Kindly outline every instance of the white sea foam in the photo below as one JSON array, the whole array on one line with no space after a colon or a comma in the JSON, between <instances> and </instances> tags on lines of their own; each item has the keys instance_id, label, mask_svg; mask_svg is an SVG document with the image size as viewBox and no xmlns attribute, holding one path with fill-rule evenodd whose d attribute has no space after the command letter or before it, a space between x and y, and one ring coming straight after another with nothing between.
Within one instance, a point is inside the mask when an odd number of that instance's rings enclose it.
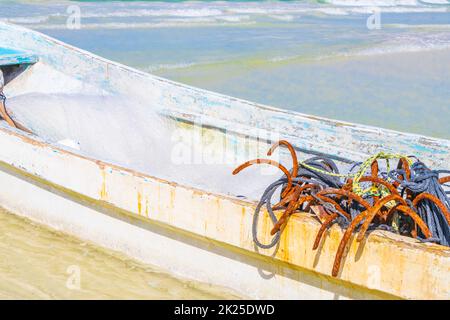
<instances>
[{"instance_id":1,"label":"white sea foam","mask_svg":"<svg viewBox=\"0 0 450 320\"><path fill-rule=\"evenodd\" d=\"M372 6L370 7L359 7L349 8L348 11L349 13L358 14L372 14L377 9L380 13L439 13L448 12L448 8L442 7L382 7Z\"/></svg>"},{"instance_id":2,"label":"white sea foam","mask_svg":"<svg viewBox=\"0 0 450 320\"><path fill-rule=\"evenodd\" d=\"M438 50L444 50L450 48L450 41L441 41L431 40L427 41L425 40L421 42L417 42L411 41L411 43L394 42L388 42L383 45L367 49L357 51L350 54L345 54L348 56L366 56L381 55L399 53L418 52L422 52Z\"/></svg>"},{"instance_id":3,"label":"white sea foam","mask_svg":"<svg viewBox=\"0 0 450 320\"><path fill-rule=\"evenodd\" d=\"M35 24L47 22L50 18L50 14L46 16L38 16L18 17L0 18L0 21L12 23L21 24Z\"/></svg>"},{"instance_id":4,"label":"white sea foam","mask_svg":"<svg viewBox=\"0 0 450 320\"><path fill-rule=\"evenodd\" d=\"M277 56L266 59L268 62L275 63L297 60L301 59L303 61L320 61L341 58L350 58L368 56L376 56L403 53L422 52L450 49L450 34L445 30L450 28L450 25L436 25L435 28L440 31L432 34L405 34L397 35L389 40L377 43L369 47L363 48L356 48L346 51L338 51L325 54L317 54L311 55L301 54Z\"/></svg>"},{"instance_id":5,"label":"white sea foam","mask_svg":"<svg viewBox=\"0 0 450 320\"><path fill-rule=\"evenodd\" d=\"M427 30L446 31L450 28L450 24L384 24L383 27L386 28L393 28L410 29L414 29L421 30L419 29Z\"/></svg>"},{"instance_id":6,"label":"white sea foam","mask_svg":"<svg viewBox=\"0 0 450 320\"><path fill-rule=\"evenodd\" d=\"M269 17L276 20L285 21L292 21L296 18L292 15L270 15L267 17Z\"/></svg>"},{"instance_id":7,"label":"white sea foam","mask_svg":"<svg viewBox=\"0 0 450 320\"><path fill-rule=\"evenodd\" d=\"M172 64L162 64L154 65L150 66L145 69L146 72L153 72L161 70L166 70L179 69L193 67L191 66L198 65L195 63L176 63Z\"/></svg>"},{"instance_id":8,"label":"white sea foam","mask_svg":"<svg viewBox=\"0 0 450 320\"><path fill-rule=\"evenodd\" d=\"M92 12L83 12L81 17L88 18L98 18L121 17L159 17L163 16L182 17L204 17L217 16L222 15L222 11L218 9L208 8L201 8L191 9L188 8L184 9L124 9L116 11Z\"/></svg>"},{"instance_id":9,"label":"white sea foam","mask_svg":"<svg viewBox=\"0 0 450 320\"><path fill-rule=\"evenodd\" d=\"M398 35L391 39L364 49L356 49L349 52L336 53L334 56L353 57L362 56L370 56L394 54L400 53L423 52L438 50L443 50L450 49L450 34L447 32L439 32L425 35L421 34L405 34ZM319 59L328 59L333 56L325 55L317 58Z\"/></svg>"},{"instance_id":10,"label":"white sea foam","mask_svg":"<svg viewBox=\"0 0 450 320\"><path fill-rule=\"evenodd\" d=\"M450 1L446 0L420 0L419 2L426 4L445 4L450 5Z\"/></svg>"},{"instance_id":11,"label":"white sea foam","mask_svg":"<svg viewBox=\"0 0 450 320\"><path fill-rule=\"evenodd\" d=\"M174 20L159 22L138 22L134 23L126 22L94 23L82 23L80 28L88 30L93 29L141 29L164 28L194 27L203 27L226 26L248 25L256 23L253 21L239 21L235 22L231 21L220 21L221 19L198 19L194 20ZM32 27L37 29L46 30L58 30L67 29L66 24L37 24Z\"/></svg>"},{"instance_id":12,"label":"white sea foam","mask_svg":"<svg viewBox=\"0 0 450 320\"><path fill-rule=\"evenodd\" d=\"M265 14L269 13L268 8L255 6L251 7L242 7L236 6L238 7L228 7L226 11L229 12L235 13L252 14ZM280 8L275 5L272 12L275 13L280 13ZM283 13L286 11L282 10L281 11Z\"/></svg>"},{"instance_id":13,"label":"white sea foam","mask_svg":"<svg viewBox=\"0 0 450 320\"><path fill-rule=\"evenodd\" d=\"M215 18L219 21L236 22L248 21L250 20L250 16L248 15L225 15L223 16L217 17Z\"/></svg>"},{"instance_id":14,"label":"white sea foam","mask_svg":"<svg viewBox=\"0 0 450 320\"><path fill-rule=\"evenodd\" d=\"M420 2L415 0L328 0L327 3L340 6L391 6L389 7L396 6L416 6L420 4Z\"/></svg>"},{"instance_id":15,"label":"white sea foam","mask_svg":"<svg viewBox=\"0 0 450 320\"><path fill-rule=\"evenodd\" d=\"M296 59L300 57L300 55L293 55L289 56L276 56L268 59L269 62L280 62L285 61L292 60Z\"/></svg>"}]
</instances>

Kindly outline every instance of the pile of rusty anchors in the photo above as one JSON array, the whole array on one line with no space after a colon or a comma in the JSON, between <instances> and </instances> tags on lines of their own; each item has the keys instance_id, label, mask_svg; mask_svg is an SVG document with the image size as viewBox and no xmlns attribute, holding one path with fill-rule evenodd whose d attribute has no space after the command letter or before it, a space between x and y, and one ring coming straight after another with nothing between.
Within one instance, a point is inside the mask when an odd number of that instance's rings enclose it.
<instances>
[{"instance_id":1,"label":"pile of rusty anchors","mask_svg":"<svg viewBox=\"0 0 450 320\"><path fill-rule=\"evenodd\" d=\"M5 82L2 70L0 68L0 118L6 121L10 126L24 131L28 133L32 133L31 131L19 123L15 122L10 116L8 113L6 106L6 97L3 92L3 87L4 89Z\"/></svg>"},{"instance_id":2,"label":"pile of rusty anchors","mask_svg":"<svg viewBox=\"0 0 450 320\"><path fill-rule=\"evenodd\" d=\"M412 237L422 241L437 242L446 245L450 223L450 200L442 189L444 184L450 181L450 176L439 178L439 174L450 173L450 171L434 171L427 169L419 160L411 165L412 160L404 155L379 153L370 157L360 165L358 174L342 174L332 160L325 157L315 157L299 163L294 147L288 141L280 140L269 149L267 154L269 157L278 146L285 145L291 154L293 167L289 170L278 162L268 159L257 159L245 162L234 170L232 174L237 174L242 170L254 164L265 164L275 166L285 174L265 190L255 211L252 230L254 243L259 247L267 249L276 245L280 240L280 235L292 215L299 212L309 212L315 215L322 224L318 231L312 249L317 250L326 230L334 224L340 225L344 232L338 248L332 270L332 275L337 276L353 232L358 231L357 241L361 242L368 230L382 229ZM273 237L270 243L264 244L258 238L258 218L263 207L265 207L274 225L270 233ZM398 159L397 169L389 172L380 172L378 161L382 159ZM279 201L271 201L278 187L282 189ZM431 186L431 182L424 179L433 179L433 188L423 188L419 190L416 184ZM427 216L431 212L437 217L431 221ZM360 184L367 184L369 188L363 189ZM277 215L277 211L282 213Z\"/></svg>"}]
</instances>

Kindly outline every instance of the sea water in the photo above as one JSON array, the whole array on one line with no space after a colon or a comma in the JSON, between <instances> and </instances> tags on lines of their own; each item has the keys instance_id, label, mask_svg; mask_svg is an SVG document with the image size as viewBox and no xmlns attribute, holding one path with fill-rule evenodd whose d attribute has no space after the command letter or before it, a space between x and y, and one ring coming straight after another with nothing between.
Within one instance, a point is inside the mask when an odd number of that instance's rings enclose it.
<instances>
[{"instance_id":1,"label":"sea water","mask_svg":"<svg viewBox=\"0 0 450 320\"><path fill-rule=\"evenodd\" d=\"M193 281L184 280L173 276L155 267L144 265L125 256L66 235L12 214L0 207L0 299L225 299L240 298L232 291L227 289Z\"/></svg>"},{"instance_id":2,"label":"sea water","mask_svg":"<svg viewBox=\"0 0 450 320\"><path fill-rule=\"evenodd\" d=\"M369 1L209 2L173 2L19 1L0 1L1 19L26 26L105 57L174 80L234 96L283 108L326 117L445 138L450 138L450 76L450 9L447 1L379 0ZM153 141L151 154L164 148L166 134L138 126L119 139L115 149L92 145L92 139L83 139L81 134L89 123L71 123L53 130L39 124L39 118L29 119L46 138L101 158L129 166L130 162L141 171L171 179L171 174L177 174L177 180L191 184L203 184L206 189L217 191L233 189L234 194L244 193L256 185L254 176L249 171L233 178L229 174L231 168L208 169L199 167L178 172L158 168L166 155L129 159L130 148L139 148ZM21 114L20 106L30 105L27 100L44 101L46 105L32 104L36 109L52 106L75 112L76 105L70 105L71 97L55 96L41 99L31 96L21 96L8 101L16 106L14 113ZM112 106L111 101L127 103L113 97L79 97L90 117L106 124L102 105ZM18 293L11 292L5 296L28 296L35 291L28 273L1 268L5 277L24 284L24 289ZM25 238L26 232L16 232L26 245L33 246L39 256L61 255L64 249L56 248L53 253L36 244L39 240ZM99 142L120 130L120 122L111 127L99 126ZM80 29L68 27L68 17L78 10L81 14ZM115 291L108 287L102 287L91 296L114 296ZM106 257L94 251L88 263L101 265ZM42 272L46 268L54 268L51 263L35 272L44 279L52 279L53 273ZM12 262L25 267L23 259L32 253L25 251L23 255L15 255ZM0 223L10 230L13 216L6 215ZM170 133L173 129L166 122L158 126ZM246 195L251 198L261 193L258 187ZM129 283L129 291L146 284ZM117 108L107 111L116 116L124 109ZM174 284L170 282L162 286L170 291ZM10 248L23 252L19 244ZM30 117L34 114L24 112L21 116ZM120 297L135 297L128 292ZM210 179L212 173L222 179ZM264 186L268 182L257 180ZM161 121L145 113L155 121ZM132 139L135 143L127 146Z\"/></svg>"},{"instance_id":3,"label":"sea water","mask_svg":"<svg viewBox=\"0 0 450 320\"><path fill-rule=\"evenodd\" d=\"M348 1L317 1L185 1L154 2L150 1L1 1L1 19L33 28L76 46L145 71L195 86L278 107L336 119L444 138L450 138L450 128L447 124L450 116L450 3L444 0L404 0ZM79 27L69 18L78 11L81 15Z\"/></svg>"}]
</instances>

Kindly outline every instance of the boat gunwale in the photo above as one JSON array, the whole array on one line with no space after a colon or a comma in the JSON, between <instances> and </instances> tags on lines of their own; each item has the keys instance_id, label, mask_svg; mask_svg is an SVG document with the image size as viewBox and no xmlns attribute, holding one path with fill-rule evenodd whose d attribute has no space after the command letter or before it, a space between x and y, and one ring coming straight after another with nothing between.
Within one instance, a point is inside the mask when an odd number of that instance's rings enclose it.
<instances>
[{"instance_id":1,"label":"boat gunwale","mask_svg":"<svg viewBox=\"0 0 450 320\"><path fill-rule=\"evenodd\" d=\"M233 195L225 194L217 192L213 192L202 189L198 187L192 186L174 181L172 181L145 173L134 169L91 157L77 152L56 144L48 142L41 138L33 134L22 131L18 129L7 127L1 124L5 121L0 120L0 132L2 132L18 137L25 142L34 145L48 147L64 154L70 155L85 160L87 160L99 166L100 168L109 167L121 172L125 172L135 177L139 178L155 180L155 181L196 191L204 194L216 196L223 198L229 198L247 205L256 205L256 201L246 200Z\"/></svg>"},{"instance_id":2,"label":"boat gunwale","mask_svg":"<svg viewBox=\"0 0 450 320\"><path fill-rule=\"evenodd\" d=\"M93 208L108 216L119 219L124 219L129 223L135 226L144 228L151 226L186 236L190 243L203 243L201 247L211 249L211 244L218 248L222 248L234 253L238 254L242 257L245 256L256 261L264 262L310 274L318 274L316 270L275 258L274 256L266 255L219 240L201 235L197 233L154 219L150 219L119 207L106 201L95 199L54 183L22 170L12 165L0 160L0 170L20 177L20 178L49 190L57 194L62 193L71 200L88 207ZM358 288L367 294L372 294L382 299L402 299L402 297L380 290L371 288L367 288L359 284L333 277L331 275L321 274L320 277L325 278L331 283L352 288ZM26 214L24 217L31 220L45 225L42 221ZM304 213L304 218L310 218L308 213ZM86 240L94 245L99 245L90 240ZM384 237L384 234L378 234L379 237ZM10 212L13 214L22 214L17 212ZM250 264L258 265L254 261ZM58 231L65 232L62 230L58 229ZM78 235L69 233L73 236Z\"/></svg>"}]
</instances>

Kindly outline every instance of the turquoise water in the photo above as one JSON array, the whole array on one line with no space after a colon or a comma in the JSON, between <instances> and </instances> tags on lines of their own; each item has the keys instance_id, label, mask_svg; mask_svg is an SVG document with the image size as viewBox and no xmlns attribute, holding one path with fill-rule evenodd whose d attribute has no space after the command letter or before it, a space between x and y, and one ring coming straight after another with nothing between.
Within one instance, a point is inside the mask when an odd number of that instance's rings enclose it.
<instances>
[{"instance_id":1,"label":"turquoise water","mask_svg":"<svg viewBox=\"0 0 450 320\"><path fill-rule=\"evenodd\" d=\"M450 138L450 6L446 0L424 1L407 0L337 1L244 2L228 1L186 2L112 1L0 1L1 19L33 28L76 46L145 71L185 83L234 96L287 109L326 117L446 138ZM66 20L74 5L79 6L81 14L80 29L67 29ZM379 17L380 25L371 23L370 17Z\"/></svg>"}]
</instances>

